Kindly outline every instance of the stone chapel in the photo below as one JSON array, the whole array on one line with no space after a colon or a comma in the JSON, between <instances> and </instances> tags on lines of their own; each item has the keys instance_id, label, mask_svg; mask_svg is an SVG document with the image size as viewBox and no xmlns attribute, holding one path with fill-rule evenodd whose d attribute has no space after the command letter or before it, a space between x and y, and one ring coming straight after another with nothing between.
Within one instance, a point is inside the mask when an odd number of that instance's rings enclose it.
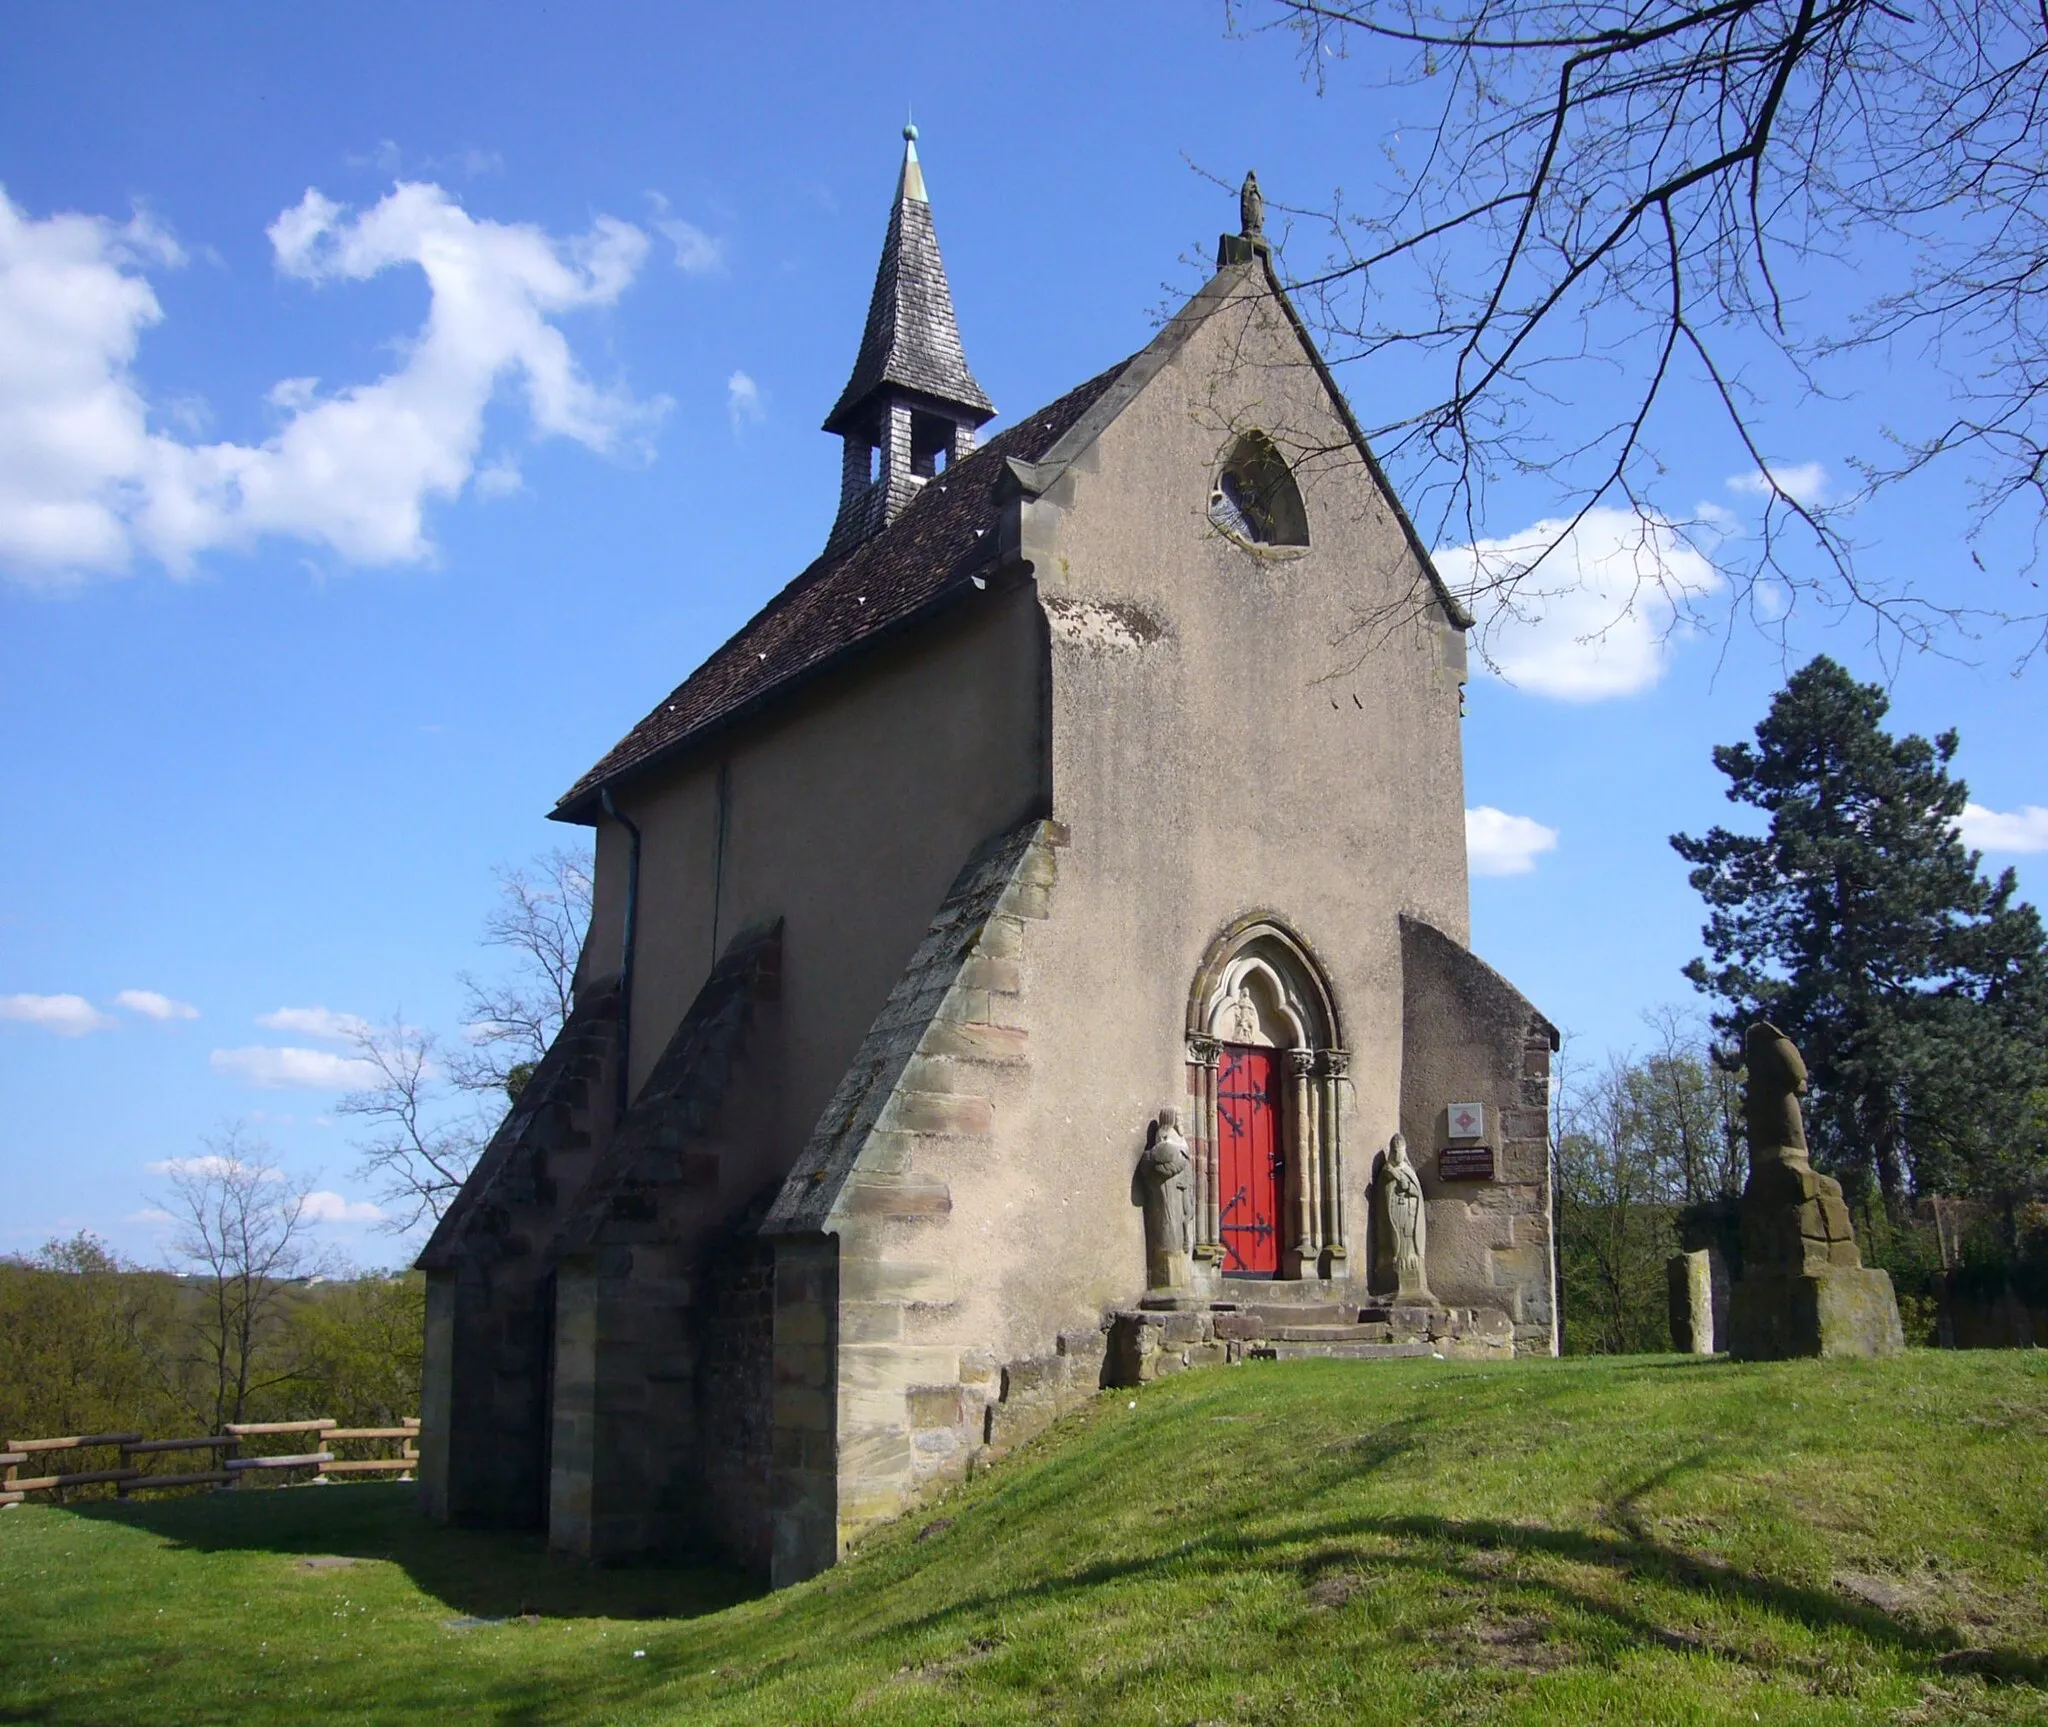
<instances>
[{"instance_id":1,"label":"stone chapel","mask_svg":"<svg viewBox=\"0 0 2048 1727\"><path fill-rule=\"evenodd\" d=\"M421 1491L440 1519L544 1527L555 1547L599 1559L712 1546L784 1584L831 1566L849 1540L1027 1437L1095 1390L1189 1368L1309 1355L1552 1353L1557 1344L1546 1100L1553 1027L1470 950L1460 721L1469 617L1442 582L1274 271L1253 179L1210 281L1141 350L983 442L995 409L966 362L911 127L900 178L853 372L823 424L844 446L838 509L822 553L602 757L552 813L596 830L596 895L571 1014L419 1258L429 1284Z\"/></svg>"}]
</instances>

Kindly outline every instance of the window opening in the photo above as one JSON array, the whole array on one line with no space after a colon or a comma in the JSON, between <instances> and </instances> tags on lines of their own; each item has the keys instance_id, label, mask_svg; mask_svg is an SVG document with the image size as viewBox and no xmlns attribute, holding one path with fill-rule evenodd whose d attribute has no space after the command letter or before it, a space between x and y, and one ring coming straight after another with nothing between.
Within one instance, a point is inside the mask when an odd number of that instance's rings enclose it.
<instances>
[{"instance_id":1,"label":"window opening","mask_svg":"<svg viewBox=\"0 0 2048 1727\"><path fill-rule=\"evenodd\" d=\"M1249 545L1305 548L1309 543L1305 506L1290 469L1271 439L1261 432L1250 431L1237 438L1220 469L1209 502L1209 518L1216 528Z\"/></svg>"}]
</instances>

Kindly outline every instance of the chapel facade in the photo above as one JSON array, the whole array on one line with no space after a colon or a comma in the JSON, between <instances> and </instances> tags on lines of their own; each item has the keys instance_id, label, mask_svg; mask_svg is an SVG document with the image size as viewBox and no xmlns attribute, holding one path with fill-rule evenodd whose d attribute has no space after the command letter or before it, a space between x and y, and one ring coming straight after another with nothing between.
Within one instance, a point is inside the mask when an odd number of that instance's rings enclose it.
<instances>
[{"instance_id":1,"label":"chapel facade","mask_svg":"<svg viewBox=\"0 0 2048 1727\"><path fill-rule=\"evenodd\" d=\"M1211 279L1142 350L983 442L994 409L964 355L911 129L856 365L824 427L842 440L840 501L823 553L623 738L552 812L596 830L596 895L572 1013L420 1257L430 1292L421 1479L429 1511L451 1521L544 1526L556 1547L601 1559L710 1544L784 1584L829 1566L864 1526L902 1512L1099 1389L1183 1369L1303 1355L1554 1353L1557 1336L1546 1087L1556 1032L1470 950L1460 723L1468 617L1442 583L1274 272L1253 180Z\"/></svg>"}]
</instances>

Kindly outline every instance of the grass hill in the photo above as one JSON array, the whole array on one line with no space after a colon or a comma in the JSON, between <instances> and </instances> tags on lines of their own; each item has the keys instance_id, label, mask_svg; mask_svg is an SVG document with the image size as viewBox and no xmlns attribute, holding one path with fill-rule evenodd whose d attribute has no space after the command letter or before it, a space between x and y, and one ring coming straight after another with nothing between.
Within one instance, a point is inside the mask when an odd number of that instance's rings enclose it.
<instances>
[{"instance_id":1,"label":"grass hill","mask_svg":"<svg viewBox=\"0 0 2048 1727\"><path fill-rule=\"evenodd\" d=\"M0 1720L66 1724L380 1722L1113 1723L1916 1723L2048 1721L2048 1354L1912 1354L1896 1362L1744 1366L1661 1357L1496 1364L1302 1362L1187 1375L1095 1405L928 1514L882 1531L844 1567L799 1589L756 1597L718 1570L592 1570L546 1555L534 1539L434 1530L415 1517L406 1487L354 1486L0 1513Z\"/></svg>"}]
</instances>

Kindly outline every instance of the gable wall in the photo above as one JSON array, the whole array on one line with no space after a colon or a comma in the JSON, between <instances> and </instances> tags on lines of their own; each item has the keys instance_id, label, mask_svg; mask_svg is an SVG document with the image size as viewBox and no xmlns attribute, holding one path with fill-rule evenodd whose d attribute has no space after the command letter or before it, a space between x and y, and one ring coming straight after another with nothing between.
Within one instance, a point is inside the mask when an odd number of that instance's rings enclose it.
<instances>
[{"instance_id":1,"label":"gable wall","mask_svg":"<svg viewBox=\"0 0 2048 1727\"><path fill-rule=\"evenodd\" d=\"M1434 604L1375 643L1354 633L1362 606L1428 589L1406 540L1272 301L1230 303L1207 320L1028 518L1023 532L1052 634L1054 817L1067 831L1053 913L1026 941L1022 978L1036 1073L1058 1077L997 1118L1001 1155L954 1181L955 1216L985 1220L972 1245L981 1267L950 1323L1005 1355L1030 1353L1143 1287L1142 1225L1129 1180L1149 1116L1166 1103L1185 1104L1183 1031L1189 983L1224 926L1254 909L1278 916L1327 968L1351 1061L1346 1202L1352 1241L1363 1244L1371 1154L1400 1125L1403 993L1399 914L1410 913L1465 941L1468 925L1458 681ZM1218 455L1248 425L1262 426L1296 459L1313 540L1305 556L1260 556L1219 535L1205 516Z\"/></svg>"}]
</instances>

